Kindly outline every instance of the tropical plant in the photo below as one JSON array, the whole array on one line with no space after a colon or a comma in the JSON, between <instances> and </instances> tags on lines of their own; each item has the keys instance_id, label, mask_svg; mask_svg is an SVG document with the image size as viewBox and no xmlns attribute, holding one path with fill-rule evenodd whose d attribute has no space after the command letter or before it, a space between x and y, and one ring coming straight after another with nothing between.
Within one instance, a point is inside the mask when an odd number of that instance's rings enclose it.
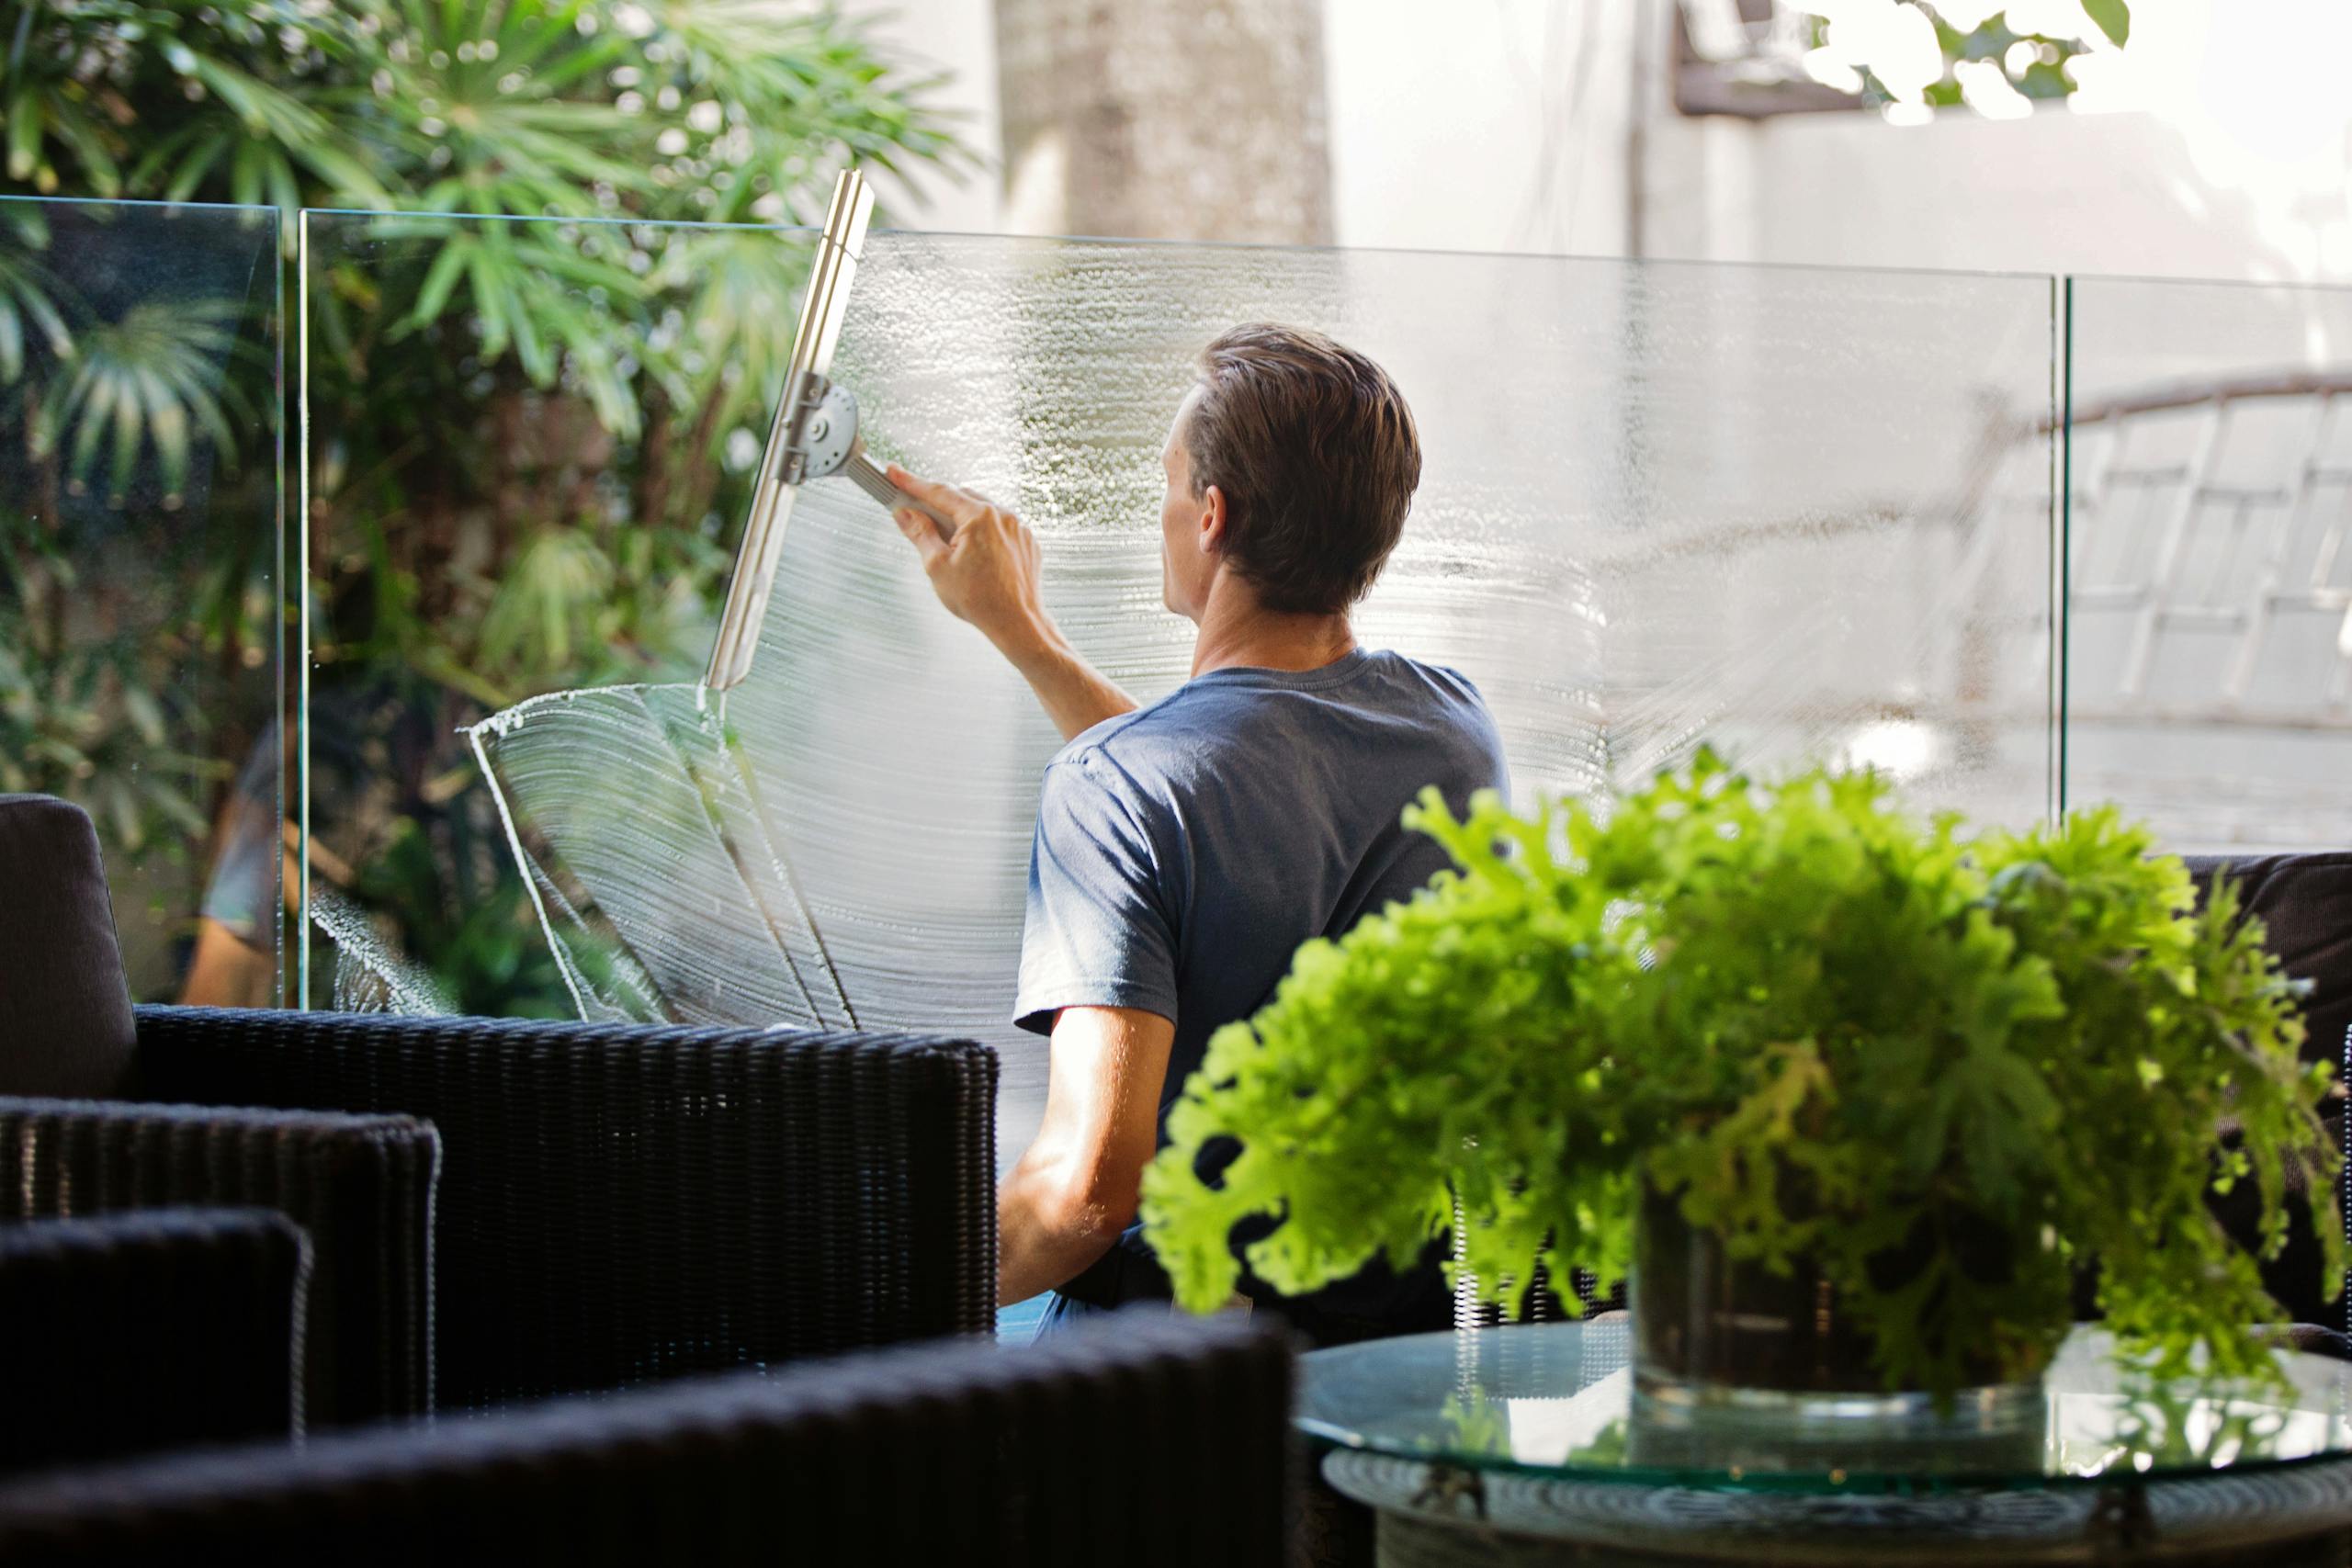
<instances>
[{"instance_id":1,"label":"tropical plant","mask_svg":"<svg viewBox=\"0 0 2352 1568\"><path fill-rule=\"evenodd\" d=\"M24 372L27 340L36 334L56 354L70 352L71 338L52 296L59 286L38 256L48 242L49 229L41 208L27 205L0 208L0 384L14 384Z\"/></svg>"},{"instance_id":2,"label":"tropical plant","mask_svg":"<svg viewBox=\"0 0 2352 1568\"><path fill-rule=\"evenodd\" d=\"M0 28L0 191L277 205L288 266L283 297L308 310L309 509L317 824L402 942L470 1006L544 1010L555 999L549 965L473 952L528 901L512 863L476 862L494 818L454 732L488 709L563 685L681 671L724 577L727 545L795 321L798 251L762 227L676 228L671 220L752 226L812 221L839 164L953 170L969 162L920 78L893 68L857 23L776 0L34 0ZM191 470L243 461L248 480L266 479L271 421L236 398L266 392L275 367L238 360L223 335L254 345L268 300L107 298L79 315L61 279L89 259L51 255L34 208L0 206L18 226L0 254L0 429L28 458L0 504L53 518L38 498L82 484L154 513ZM276 541L243 579L185 586L232 651L266 645L281 607L264 584ZM6 688L11 712L47 734L74 717L41 710L56 682L45 666ZM312 220L307 273L295 274L299 207L377 214ZM49 771L36 785L76 793L119 761L84 752L81 781Z\"/></svg>"},{"instance_id":3,"label":"tropical plant","mask_svg":"<svg viewBox=\"0 0 2352 1568\"><path fill-rule=\"evenodd\" d=\"M36 193L280 205L289 239L299 206L786 221L808 218L836 160L850 155L884 168L956 156L957 144L921 100L926 83L900 79L856 27L829 11L758 0L252 0L232 6L170 0L32 0L5 39L6 178Z\"/></svg>"},{"instance_id":4,"label":"tropical plant","mask_svg":"<svg viewBox=\"0 0 2352 1568\"><path fill-rule=\"evenodd\" d=\"M0 201L0 789L62 794L92 810L116 864L149 895L122 906L136 936L169 909L185 920L206 865L205 847L237 756L258 740L269 723L266 576L275 559L270 453L252 444L275 367L246 310L256 248L187 246L191 227L161 217ZM175 266L148 266L141 252L178 248ZM175 881L187 889L174 899L159 890Z\"/></svg>"},{"instance_id":5,"label":"tropical plant","mask_svg":"<svg viewBox=\"0 0 2352 1568\"><path fill-rule=\"evenodd\" d=\"M1170 1145L1146 1172L1145 1226L1186 1304L1205 1309L1227 1298L1239 1265L1227 1235L1246 1217L1279 1222L1245 1250L1249 1266L1276 1289L1296 1292L1350 1275L1380 1252L1402 1267L1461 1211L1463 1267L1498 1302L1544 1269L1624 1277L1645 1187L1721 1237L1729 1257L1783 1272L1802 1258L1834 1282L1889 1384L1951 1391L1987 1343L2049 1352L2068 1329L2074 1266L2096 1257L2100 1301L2120 1343L2165 1373L2187 1369L2199 1345L2222 1373L2271 1368L2243 1325L2269 1316L2256 1258L2233 1244L2205 1205L2209 1188L2258 1183L2266 1252L2284 1245L2288 1183L2324 1192L2336 1162L2312 1111L2326 1069L2299 1066L2296 997L2225 885L2195 915L2187 871L2108 807L2075 814L2057 827L1965 837L1954 814L1923 824L1895 808L1880 776L1812 771L1764 784L1704 756L1602 807L1554 801L1523 817L1486 793L1457 820L1432 791L1407 818L1443 843L1459 868L1334 942L1309 942L1265 1010L1218 1032L1168 1120ZM1986 1234L2007 1240L2003 1268L1974 1267ZM1228 1164L1204 1170L1204 1151L1227 1135L1241 1145ZM2332 1269L2341 1236L2315 1218Z\"/></svg>"}]
</instances>

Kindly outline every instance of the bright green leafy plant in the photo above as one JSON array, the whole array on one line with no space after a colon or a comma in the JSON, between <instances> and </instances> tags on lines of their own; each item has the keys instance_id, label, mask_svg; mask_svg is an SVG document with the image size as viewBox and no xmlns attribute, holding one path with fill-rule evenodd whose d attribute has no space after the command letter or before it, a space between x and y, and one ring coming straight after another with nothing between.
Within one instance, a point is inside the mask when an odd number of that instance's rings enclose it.
<instances>
[{"instance_id":1,"label":"bright green leafy plant","mask_svg":"<svg viewBox=\"0 0 2352 1568\"><path fill-rule=\"evenodd\" d=\"M2187 870L2106 807L2031 832L1964 835L1956 815L1924 823L1898 810L1881 777L1814 771L1760 784L1707 756L1602 808L1556 802L1521 818L1488 793L1456 821L1432 792L1407 814L1459 863L1418 897L1301 950L1274 999L1253 1019L1220 1031L1170 1119L1170 1144L1146 1173L1146 1229L1189 1306L1214 1307L1238 1277L1228 1235L1248 1215L1279 1221L1245 1256L1277 1290L1299 1292L1350 1275L1380 1252L1401 1267L1462 1208L1464 1263L1493 1300L1536 1268L1624 1277L1644 1184L1677 1201L1687 1221L1720 1233L1730 1256L1777 1269L1809 1259L1838 1287L1889 1385L1951 1390L1989 1342L2029 1362L2066 1333L2074 1265L2096 1256L2109 1326L2154 1367L2255 1373L2270 1365L2243 1326L2273 1314L2254 1257L2231 1243L2205 1205L2216 1183L2257 1182L2267 1248L2283 1245L2290 1180L2324 1195L2336 1163L2312 1108L2326 1073L2300 1065L2295 993L2224 886L2196 914ZM1971 1268L1969 1239L2005 1237L2006 1267ZM1203 1146L1228 1134L1241 1153L1204 1179ZM2341 1243L2324 1215L2315 1220L2333 1270Z\"/></svg>"}]
</instances>

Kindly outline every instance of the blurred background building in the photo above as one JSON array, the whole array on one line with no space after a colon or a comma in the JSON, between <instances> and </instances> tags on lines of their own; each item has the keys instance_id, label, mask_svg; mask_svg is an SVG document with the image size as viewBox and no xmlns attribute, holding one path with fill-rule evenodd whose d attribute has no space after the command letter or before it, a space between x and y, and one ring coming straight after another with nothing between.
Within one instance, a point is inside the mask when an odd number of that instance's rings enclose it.
<instances>
[{"instance_id":1,"label":"blurred background building","mask_svg":"<svg viewBox=\"0 0 2352 1568\"><path fill-rule=\"evenodd\" d=\"M2352 101L2335 71L2352 47L2352 8L2318 0L2132 0L2121 48L2077 0L1948 0L1933 9L1946 34L1986 58L1950 60L1927 13L1894 0L858 0L891 48L947 73L942 95L991 166L958 186L933 180L896 207L897 222L942 229L1795 263L2294 280L2352 278Z\"/></svg>"}]
</instances>

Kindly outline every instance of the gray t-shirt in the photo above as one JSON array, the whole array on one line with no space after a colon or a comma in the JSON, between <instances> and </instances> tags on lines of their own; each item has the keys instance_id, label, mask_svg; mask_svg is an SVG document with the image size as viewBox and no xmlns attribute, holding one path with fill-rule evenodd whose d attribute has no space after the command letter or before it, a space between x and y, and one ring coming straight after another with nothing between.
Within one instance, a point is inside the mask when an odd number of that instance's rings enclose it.
<instances>
[{"instance_id":1,"label":"gray t-shirt","mask_svg":"<svg viewBox=\"0 0 2352 1568\"><path fill-rule=\"evenodd\" d=\"M1459 673L1389 652L1356 651L1310 672L1231 667L1200 675L1156 704L1098 724L1071 741L1046 770L1031 865L1015 1021L1046 1033L1058 1009L1083 1005L1144 1009L1172 1020L1176 1033L1160 1101L1164 1114L1218 1027L1258 1010L1305 940L1342 935L1362 915L1408 897L1451 862L1432 839L1400 825L1402 807L1433 784L1458 814L1476 788L1508 786L1498 729L1474 685Z\"/></svg>"},{"instance_id":2,"label":"gray t-shirt","mask_svg":"<svg viewBox=\"0 0 2352 1568\"><path fill-rule=\"evenodd\" d=\"M1174 1021L1175 1035L1159 1100L1162 1121L1219 1026L1253 1014L1270 997L1303 941L1342 935L1364 914L1409 897L1451 862L1433 840L1401 826L1402 807L1433 784L1458 814L1476 788L1508 786L1497 728L1473 684L1458 673L1388 652L1357 651L1311 672L1231 668L1199 676L1156 704L1091 728L1058 753L1045 775L1031 867L1015 1021L1046 1033L1059 1008L1086 1005L1144 1009ZM1277 1306L1301 1331L1328 1343L1364 1332L1442 1328L1451 1315L1433 1247L1414 1269L1394 1274L1378 1259L1356 1277ZM1136 1222L1081 1280L1063 1288L1097 1306L1166 1291ZM1256 1221L1236 1230L1237 1246L1264 1232ZM1244 1291L1263 1303L1273 1299L1246 1274ZM1204 1170L1230 1156L1210 1149Z\"/></svg>"}]
</instances>

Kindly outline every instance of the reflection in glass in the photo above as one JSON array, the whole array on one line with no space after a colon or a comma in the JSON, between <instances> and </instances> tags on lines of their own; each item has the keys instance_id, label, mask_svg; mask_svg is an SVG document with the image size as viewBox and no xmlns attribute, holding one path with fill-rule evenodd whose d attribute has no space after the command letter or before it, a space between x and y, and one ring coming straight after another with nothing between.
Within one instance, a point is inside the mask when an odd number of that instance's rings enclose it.
<instances>
[{"instance_id":1,"label":"reflection in glass","mask_svg":"<svg viewBox=\"0 0 2352 1568\"><path fill-rule=\"evenodd\" d=\"M2066 518L2070 575L2066 784L2068 804L2112 800L2155 822L2167 848L2188 852L2338 848L2352 840L2352 798L2343 761L2352 722L2352 289L2077 277L2069 283L2070 424Z\"/></svg>"},{"instance_id":2,"label":"reflection in glass","mask_svg":"<svg viewBox=\"0 0 2352 1568\"><path fill-rule=\"evenodd\" d=\"M97 822L132 996L138 1000L261 1006L277 1001L288 851L280 725L279 281L276 209L47 200L0 197L0 792L48 792L82 804Z\"/></svg>"}]
</instances>

